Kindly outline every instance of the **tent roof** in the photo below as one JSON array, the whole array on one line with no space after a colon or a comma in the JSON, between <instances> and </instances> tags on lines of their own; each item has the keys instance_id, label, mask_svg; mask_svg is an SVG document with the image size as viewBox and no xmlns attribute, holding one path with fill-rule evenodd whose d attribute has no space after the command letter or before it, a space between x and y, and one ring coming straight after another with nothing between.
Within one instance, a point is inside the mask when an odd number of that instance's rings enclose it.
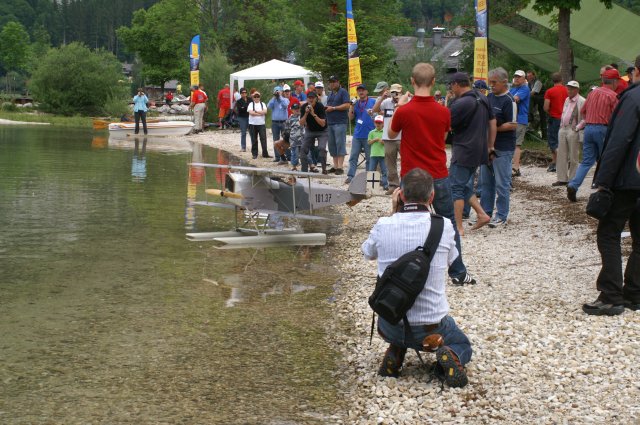
<instances>
[{"instance_id":1,"label":"tent roof","mask_svg":"<svg viewBox=\"0 0 640 425\"><path fill-rule=\"evenodd\" d=\"M572 11L570 23L571 38L576 41L588 46L619 58L631 63L640 51L640 38L637 34L640 27L640 16L615 4L609 10L598 0L582 0L580 10ZM521 11L520 15L545 27L555 29L551 22L552 15L539 16L530 5L525 9Z\"/></svg>"},{"instance_id":2,"label":"tent roof","mask_svg":"<svg viewBox=\"0 0 640 425\"><path fill-rule=\"evenodd\" d=\"M275 59L231 74L232 79L250 80L257 79L280 79L306 77L313 75L313 73L301 66L292 64Z\"/></svg>"},{"instance_id":3,"label":"tent roof","mask_svg":"<svg viewBox=\"0 0 640 425\"><path fill-rule=\"evenodd\" d=\"M558 71L558 49L544 43L512 28L501 24L495 24L491 26L489 34L490 41L522 58L524 60L538 66L543 69L550 72L554 72ZM576 74L576 80L583 82L589 82L599 78L600 65L591 63L575 56Z\"/></svg>"}]
</instances>

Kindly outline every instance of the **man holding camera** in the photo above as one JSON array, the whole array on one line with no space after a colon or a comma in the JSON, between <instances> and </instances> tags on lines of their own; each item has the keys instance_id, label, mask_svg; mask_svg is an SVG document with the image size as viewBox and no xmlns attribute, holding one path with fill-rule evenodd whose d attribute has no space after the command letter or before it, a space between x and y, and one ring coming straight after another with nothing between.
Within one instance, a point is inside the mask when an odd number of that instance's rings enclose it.
<instances>
[{"instance_id":1,"label":"man holding camera","mask_svg":"<svg viewBox=\"0 0 640 425\"><path fill-rule=\"evenodd\" d=\"M138 91L136 95L133 99L134 106L135 128L135 134L139 134L139 125L141 119L142 121L144 133L146 136L147 132L146 113L148 109L147 105L149 101L142 88L138 88Z\"/></svg>"},{"instance_id":2,"label":"man holding camera","mask_svg":"<svg viewBox=\"0 0 640 425\"><path fill-rule=\"evenodd\" d=\"M381 318L378 321L378 333L389 344L378 372L379 376L398 377L401 372L405 354L408 348L436 352L436 371L450 387L462 387L469 383L463 366L471 360L472 350L469 340L448 314L449 310L446 294L445 272L458 256L458 252L454 238L455 232L450 220L445 218L443 232L431 263L429 273L425 285L406 315L411 328L412 341L405 339L406 334L402 321L395 326ZM380 218L361 247L366 260L377 260L378 275L382 276L386 268L402 255L424 244L432 223L429 207L434 198L434 181L429 173L419 168L414 168L403 176L402 189L397 188L392 195L392 216ZM430 343L434 338L438 343Z\"/></svg>"},{"instance_id":3,"label":"man holding camera","mask_svg":"<svg viewBox=\"0 0 640 425\"><path fill-rule=\"evenodd\" d=\"M315 92L309 92L303 114L299 121L301 126L306 128L300 153L301 167L301 171L307 172L309 168L308 154L317 139L318 143L318 147L322 170L322 174L328 174L326 167L326 147L329 139L325 107L322 103L318 102L317 95Z\"/></svg>"},{"instance_id":4,"label":"man holding camera","mask_svg":"<svg viewBox=\"0 0 640 425\"><path fill-rule=\"evenodd\" d=\"M390 89L386 82L379 82L374 91L381 93L376 100L373 109L373 113L380 113L384 117L383 140L385 148L385 162L388 172L389 190L385 193L389 195L400 185L400 180L397 166L401 135L400 133L393 137L389 137L389 129L393 115L398 105L398 101L403 87L399 84L393 84Z\"/></svg>"},{"instance_id":5,"label":"man holding camera","mask_svg":"<svg viewBox=\"0 0 640 425\"><path fill-rule=\"evenodd\" d=\"M340 84L338 77L334 75L329 78L329 84L331 91L327 97L326 114L328 126L329 138L328 142L329 150L333 160L333 167L328 171L337 175L341 175L344 173L343 168L344 157L346 156L346 137L348 122L348 111L351 105L348 92Z\"/></svg>"},{"instance_id":6,"label":"man holding camera","mask_svg":"<svg viewBox=\"0 0 640 425\"><path fill-rule=\"evenodd\" d=\"M597 279L597 289L600 293L595 302L584 304L582 308L585 313L591 315L617 315L623 313L625 307L634 310L640 310L640 203L640 174L636 171L640 149L640 55L635 59L634 84L620 95L619 101L610 119L604 146L594 179L598 192L591 195L597 199L611 198L611 203L605 215L599 219L597 230L597 244L603 265ZM628 221L632 240L631 249L624 274L622 272L621 233Z\"/></svg>"},{"instance_id":7,"label":"man holding camera","mask_svg":"<svg viewBox=\"0 0 640 425\"><path fill-rule=\"evenodd\" d=\"M271 127L274 146L274 155L275 157L274 162L278 162L279 166L287 163L286 155L282 157L277 149L275 149L275 145L276 141L280 140L281 132L284 131L285 125L288 118L288 112L289 100L285 97L281 96L282 87L277 85L274 89L272 98L266 107L272 111L272 116Z\"/></svg>"}]
</instances>

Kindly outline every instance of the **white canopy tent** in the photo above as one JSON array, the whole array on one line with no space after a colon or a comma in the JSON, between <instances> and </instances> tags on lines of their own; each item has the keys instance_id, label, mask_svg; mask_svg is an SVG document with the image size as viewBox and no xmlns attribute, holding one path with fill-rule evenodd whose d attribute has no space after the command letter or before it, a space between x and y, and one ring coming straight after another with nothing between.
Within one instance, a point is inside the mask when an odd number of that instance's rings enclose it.
<instances>
[{"instance_id":1,"label":"white canopy tent","mask_svg":"<svg viewBox=\"0 0 640 425\"><path fill-rule=\"evenodd\" d=\"M238 90L244 86L244 82L248 80L262 80L264 79L277 80L299 78L303 80L306 86L314 73L301 66L292 64L275 59L267 62L230 74L230 89L232 94L235 91L234 82L238 81Z\"/></svg>"}]
</instances>

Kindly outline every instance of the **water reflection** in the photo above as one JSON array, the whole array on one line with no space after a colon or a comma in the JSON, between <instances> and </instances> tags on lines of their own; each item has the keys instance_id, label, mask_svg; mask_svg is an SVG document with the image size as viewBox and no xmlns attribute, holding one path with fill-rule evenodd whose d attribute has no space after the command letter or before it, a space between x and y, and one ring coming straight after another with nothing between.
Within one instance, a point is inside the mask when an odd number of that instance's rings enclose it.
<instances>
[{"instance_id":1,"label":"water reflection","mask_svg":"<svg viewBox=\"0 0 640 425\"><path fill-rule=\"evenodd\" d=\"M147 174L146 167L146 160L145 156L146 150L147 140L146 136L140 143L140 139L136 137L134 143L135 143L131 169L132 182L143 182L145 179Z\"/></svg>"}]
</instances>

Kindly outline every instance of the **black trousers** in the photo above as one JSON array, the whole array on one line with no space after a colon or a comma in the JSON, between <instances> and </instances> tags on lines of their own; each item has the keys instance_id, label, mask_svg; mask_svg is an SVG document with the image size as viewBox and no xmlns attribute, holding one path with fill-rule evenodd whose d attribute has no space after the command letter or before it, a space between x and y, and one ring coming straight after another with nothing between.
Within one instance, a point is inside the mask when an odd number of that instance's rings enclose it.
<instances>
[{"instance_id":1,"label":"black trousers","mask_svg":"<svg viewBox=\"0 0 640 425\"><path fill-rule=\"evenodd\" d=\"M139 134L139 123L141 119L142 121L144 134L147 134L146 111L136 111L135 113L134 111L135 125L135 134Z\"/></svg>"},{"instance_id":2,"label":"black trousers","mask_svg":"<svg viewBox=\"0 0 640 425\"><path fill-rule=\"evenodd\" d=\"M625 300L634 303L640 303L640 206L639 201L640 191L624 190L614 190L614 197L613 204L608 214L599 221L597 232L597 244L602 260L602 267L597 280L597 288L600 292L599 299L604 302L616 305L623 304ZM632 251L628 259L623 281L621 250L621 234L627 221L629 222L632 241Z\"/></svg>"},{"instance_id":3,"label":"black trousers","mask_svg":"<svg viewBox=\"0 0 640 425\"><path fill-rule=\"evenodd\" d=\"M268 152L266 136L266 127L263 123L263 125L249 125L249 130L251 142L251 152L254 157L258 156L258 137L259 135L263 158L268 156Z\"/></svg>"}]
</instances>

